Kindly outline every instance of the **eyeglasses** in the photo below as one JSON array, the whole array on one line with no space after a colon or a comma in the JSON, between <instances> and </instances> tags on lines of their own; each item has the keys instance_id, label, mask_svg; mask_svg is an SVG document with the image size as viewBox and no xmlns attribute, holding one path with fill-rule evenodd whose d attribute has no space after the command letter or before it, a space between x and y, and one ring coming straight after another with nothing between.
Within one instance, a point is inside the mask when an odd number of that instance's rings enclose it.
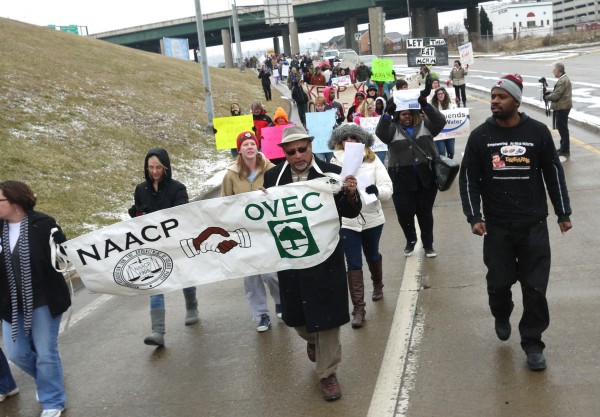
<instances>
[{"instance_id":1,"label":"eyeglasses","mask_svg":"<svg viewBox=\"0 0 600 417\"><path fill-rule=\"evenodd\" d=\"M301 154L305 153L307 151L308 147L309 146L303 146L305 147L301 147L292 149L285 150L285 153L289 156L294 156L296 153L297 152Z\"/></svg>"}]
</instances>

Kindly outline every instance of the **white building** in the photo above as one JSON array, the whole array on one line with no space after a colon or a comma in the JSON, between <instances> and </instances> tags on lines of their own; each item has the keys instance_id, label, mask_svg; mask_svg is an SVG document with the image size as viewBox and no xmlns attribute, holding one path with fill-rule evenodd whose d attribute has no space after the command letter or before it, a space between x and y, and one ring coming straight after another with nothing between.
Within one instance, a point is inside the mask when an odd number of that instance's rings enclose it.
<instances>
[{"instance_id":1,"label":"white building","mask_svg":"<svg viewBox=\"0 0 600 417\"><path fill-rule=\"evenodd\" d=\"M527 0L514 0L510 1L497 1L480 3L493 25L493 32L494 36L512 36L515 38L529 36L545 36L553 33L553 5L552 1Z\"/></svg>"},{"instance_id":2,"label":"white building","mask_svg":"<svg viewBox=\"0 0 600 417\"><path fill-rule=\"evenodd\" d=\"M580 0L553 0L553 12L555 29L560 30L577 28L577 30L581 30L600 29L600 1Z\"/></svg>"}]
</instances>

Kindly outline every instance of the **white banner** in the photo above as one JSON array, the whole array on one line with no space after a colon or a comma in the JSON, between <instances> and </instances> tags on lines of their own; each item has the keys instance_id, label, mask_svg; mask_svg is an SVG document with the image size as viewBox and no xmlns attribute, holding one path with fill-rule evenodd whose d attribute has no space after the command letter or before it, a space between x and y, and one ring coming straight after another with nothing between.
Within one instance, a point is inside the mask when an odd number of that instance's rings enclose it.
<instances>
[{"instance_id":1,"label":"white banner","mask_svg":"<svg viewBox=\"0 0 600 417\"><path fill-rule=\"evenodd\" d=\"M279 270L308 268L321 263L329 257L337 245L339 237L339 221L333 193L341 189L340 183L327 177L305 182L270 188L266 194L261 191L249 192L233 196L199 201L159 211L122 222L68 241L62 245L86 287L93 292L120 295L131 295L164 293L182 288Z\"/></svg>"},{"instance_id":2,"label":"white banner","mask_svg":"<svg viewBox=\"0 0 600 417\"><path fill-rule=\"evenodd\" d=\"M441 113L445 116L447 121L445 126L438 136L435 137L434 140L439 140L455 138L467 138L470 134L470 117L468 108L457 108L459 109L441 110Z\"/></svg>"}]
</instances>

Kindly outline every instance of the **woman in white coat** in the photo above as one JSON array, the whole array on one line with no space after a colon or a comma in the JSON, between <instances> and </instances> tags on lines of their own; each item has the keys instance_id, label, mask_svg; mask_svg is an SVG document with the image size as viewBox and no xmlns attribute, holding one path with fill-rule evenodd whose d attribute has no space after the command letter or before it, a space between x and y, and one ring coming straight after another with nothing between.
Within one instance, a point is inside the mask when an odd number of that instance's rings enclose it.
<instances>
[{"instance_id":1,"label":"woman in white coat","mask_svg":"<svg viewBox=\"0 0 600 417\"><path fill-rule=\"evenodd\" d=\"M334 157L330 162L342 166L345 154L344 147L347 142L365 143L365 147L363 160L355 176L359 178L366 178L368 183L365 191L376 196L377 200L370 204L363 204L361 214L356 218L342 218L342 227L340 232L346 257L349 289L353 306L353 313L352 328L359 328L363 326L365 317L364 284L362 265L362 258L363 252L369 268L373 285L372 301L377 301L383 298L383 285L382 256L379 251L379 244L385 220L380 201L388 200L392 196L393 186L387 170L379 158L369 148L374 142L372 135L359 126L353 123L348 123L334 129L328 144L330 148L334 150Z\"/></svg>"}]
</instances>

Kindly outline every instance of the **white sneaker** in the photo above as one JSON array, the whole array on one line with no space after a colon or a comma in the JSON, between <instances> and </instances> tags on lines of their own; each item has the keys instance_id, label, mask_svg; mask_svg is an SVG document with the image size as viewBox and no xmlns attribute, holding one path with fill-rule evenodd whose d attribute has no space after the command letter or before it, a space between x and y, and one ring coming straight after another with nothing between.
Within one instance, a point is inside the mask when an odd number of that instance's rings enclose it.
<instances>
[{"instance_id":1,"label":"white sneaker","mask_svg":"<svg viewBox=\"0 0 600 417\"><path fill-rule=\"evenodd\" d=\"M40 417L60 417L62 414L63 409L45 409L47 410L43 410Z\"/></svg>"},{"instance_id":2,"label":"white sneaker","mask_svg":"<svg viewBox=\"0 0 600 417\"><path fill-rule=\"evenodd\" d=\"M8 397L16 395L19 391L18 387L16 387L16 388L9 392L4 394L0 393L0 402L2 402Z\"/></svg>"}]
</instances>

